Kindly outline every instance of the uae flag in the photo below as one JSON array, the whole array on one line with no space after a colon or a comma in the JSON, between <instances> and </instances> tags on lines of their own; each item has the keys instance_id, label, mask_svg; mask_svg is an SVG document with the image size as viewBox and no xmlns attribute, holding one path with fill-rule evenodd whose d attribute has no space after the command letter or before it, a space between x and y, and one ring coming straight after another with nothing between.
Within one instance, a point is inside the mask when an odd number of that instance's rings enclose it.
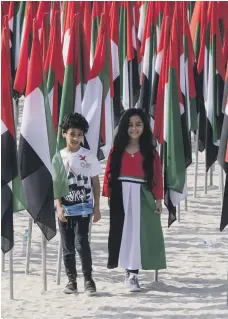
<instances>
[{"instance_id":1,"label":"uae flag","mask_svg":"<svg viewBox=\"0 0 228 319\"><path fill-rule=\"evenodd\" d=\"M120 81L121 95L122 105L126 111L129 107L135 107L139 97L140 89L139 75L138 64L137 52L136 39L136 32L133 20L133 6L131 2L125 1L121 3L120 10L120 29L119 33L120 39L119 45L120 63Z\"/></svg>"},{"instance_id":2,"label":"uae flag","mask_svg":"<svg viewBox=\"0 0 228 319\"><path fill-rule=\"evenodd\" d=\"M53 173L52 160L56 147L56 143L54 143L54 131L51 119L50 108L48 103L47 92L42 64L41 50L38 37L38 32L35 19L33 22L33 40L28 70L28 75L25 99L19 143L19 162L20 172L25 198L25 205L27 210L38 225L48 241L56 235L56 228L54 204L54 196L52 171Z\"/></svg>"},{"instance_id":3,"label":"uae flag","mask_svg":"<svg viewBox=\"0 0 228 319\"><path fill-rule=\"evenodd\" d=\"M194 78L194 62L195 58L189 25L187 17L187 4L183 3L182 5L183 15L183 34L184 56L184 63L185 85L186 96L187 108L187 115L188 129L194 132L197 128L197 120L196 97L196 92ZM191 143L191 136L189 136L190 140Z\"/></svg>"},{"instance_id":4,"label":"uae flag","mask_svg":"<svg viewBox=\"0 0 228 319\"><path fill-rule=\"evenodd\" d=\"M113 86L114 91L113 98L113 102L114 122L114 127L118 126L121 115L124 111L123 106L121 103L120 94L120 76L119 55L119 21L120 7L118 2L114 1L112 4L111 13L110 19L111 19L111 28L110 32L111 40L111 52L112 64Z\"/></svg>"},{"instance_id":5,"label":"uae flag","mask_svg":"<svg viewBox=\"0 0 228 319\"><path fill-rule=\"evenodd\" d=\"M8 26L3 26L1 44L1 95L2 99L1 120L1 192L1 247L3 252L6 253L12 249L14 245L13 218L13 202L12 183L17 175L17 156L16 139L13 115L13 111L11 91L11 77L9 39L9 31Z\"/></svg>"},{"instance_id":6,"label":"uae flag","mask_svg":"<svg viewBox=\"0 0 228 319\"><path fill-rule=\"evenodd\" d=\"M143 1L142 0L139 6L139 19L138 32L137 36L140 44L141 46L143 36L144 34L145 25L146 15L148 3L149 2Z\"/></svg>"},{"instance_id":7,"label":"uae flag","mask_svg":"<svg viewBox=\"0 0 228 319\"><path fill-rule=\"evenodd\" d=\"M165 59L163 56L163 52L168 52L169 48L169 39L171 27L171 22L170 24L171 18L168 16L166 16L163 21L161 33L160 43L156 60L154 82L151 99L152 99L151 106L152 104L152 118L155 120L154 125L154 135L158 140L160 144L164 144L164 103L165 83L166 75L168 68L168 53Z\"/></svg>"},{"instance_id":8,"label":"uae flag","mask_svg":"<svg viewBox=\"0 0 228 319\"><path fill-rule=\"evenodd\" d=\"M80 41L78 41L80 34L80 17L78 13L73 16L69 35L70 33L70 40L68 50L68 52L64 55L67 56L64 78L62 95L60 109L59 122L60 126L65 115L76 112L81 114L82 112L81 105L82 99L81 66L81 56ZM58 131L58 141L59 149L63 149L65 146L65 140L62 136L62 131L59 125Z\"/></svg>"},{"instance_id":9,"label":"uae flag","mask_svg":"<svg viewBox=\"0 0 228 319\"><path fill-rule=\"evenodd\" d=\"M199 119L199 151L201 152L205 150L206 144L206 120L207 122L206 113L204 95L204 79L206 74L208 70L207 64L208 57L206 47L206 38L207 18L208 4L207 2L197 1L195 5L194 10L191 21L190 28L191 35L195 57L194 68L194 74L196 93L196 106Z\"/></svg>"},{"instance_id":10,"label":"uae flag","mask_svg":"<svg viewBox=\"0 0 228 319\"><path fill-rule=\"evenodd\" d=\"M95 155L97 153L98 159L102 159L102 153L100 151L101 145L100 140L102 139L106 147L102 149L106 155L108 153L112 143L112 125L111 121L112 115L110 93L110 78L109 69L111 65L109 59L110 51L110 44L108 36L107 21L107 15L102 14L101 22L97 41L97 45L95 55L93 66L91 70L90 77L86 89L82 104L82 115L85 117L89 124L89 130L86 137L89 147Z\"/></svg>"},{"instance_id":11,"label":"uae flag","mask_svg":"<svg viewBox=\"0 0 228 319\"><path fill-rule=\"evenodd\" d=\"M205 93L205 102L207 114L206 131L206 166L207 172L209 169L217 159L219 140L220 140L223 118L222 107L222 103L224 86L225 74L225 65L223 57L222 50L221 34L220 34L217 8L217 4L214 2L210 2L209 7L210 37L208 57L209 57L208 64L208 75L207 90Z\"/></svg>"},{"instance_id":12,"label":"uae flag","mask_svg":"<svg viewBox=\"0 0 228 319\"><path fill-rule=\"evenodd\" d=\"M8 12L9 26L11 37L10 35L12 45L11 48L11 64L12 68L11 69L13 82L15 77L15 76L18 65L21 43L22 32L24 20L25 13L26 3L25 1L10 1L9 14Z\"/></svg>"},{"instance_id":13,"label":"uae flag","mask_svg":"<svg viewBox=\"0 0 228 319\"><path fill-rule=\"evenodd\" d=\"M83 73L83 85L84 83L83 91L83 95L85 90L87 83L89 79L90 69L90 56L91 36L91 3L88 1L86 1L81 3L85 4L84 5L83 25L82 26L82 49L83 55L82 53Z\"/></svg>"},{"instance_id":14,"label":"uae flag","mask_svg":"<svg viewBox=\"0 0 228 319\"><path fill-rule=\"evenodd\" d=\"M176 3L176 9L174 15L174 19L176 19L176 25L178 22L179 37L177 43L179 50L179 68L180 80L181 96L180 98L181 108L183 111L181 115L182 131L185 159L186 167L188 167L192 162L191 136L190 128L191 126L189 122L191 119L190 113L189 90L188 66L188 52L186 48L188 44L187 43L186 35L183 30L185 19L182 18L185 16L187 8L181 3ZM176 36L178 35L177 32Z\"/></svg>"},{"instance_id":15,"label":"uae flag","mask_svg":"<svg viewBox=\"0 0 228 319\"><path fill-rule=\"evenodd\" d=\"M176 206L180 201L182 196L185 196L185 189L186 171L184 147L182 131L182 124L181 117L184 112L183 104L181 102L180 80L178 72L179 68L179 57L177 37L178 35L177 21L175 13L177 13L177 4L176 4L173 22L172 23L169 51L168 62L165 78L165 90L164 113L164 177L165 199L165 204L169 211L169 218L168 225L170 226L176 219Z\"/></svg>"},{"instance_id":16,"label":"uae flag","mask_svg":"<svg viewBox=\"0 0 228 319\"><path fill-rule=\"evenodd\" d=\"M100 27L101 15L103 11L104 3L103 1L95 1L93 2L92 13L92 18L91 33L91 37L90 56L90 67L92 68L94 62L96 46L97 44L99 28Z\"/></svg>"},{"instance_id":17,"label":"uae flag","mask_svg":"<svg viewBox=\"0 0 228 319\"><path fill-rule=\"evenodd\" d=\"M219 163L226 173L227 175L228 173L228 165L227 160L228 152L227 154L228 136L228 90L224 90L224 102L226 101L224 113L224 117L222 131L220 141L218 157L218 161ZM227 67L226 76L226 83L228 79L228 69Z\"/></svg>"},{"instance_id":18,"label":"uae flag","mask_svg":"<svg viewBox=\"0 0 228 319\"><path fill-rule=\"evenodd\" d=\"M40 32L40 42L41 50L43 65L45 64L46 58L47 53L49 44L50 26L50 13L44 13L42 20L42 22Z\"/></svg>"},{"instance_id":19,"label":"uae flag","mask_svg":"<svg viewBox=\"0 0 228 319\"><path fill-rule=\"evenodd\" d=\"M227 92L225 92L226 98L226 105L225 110L224 119L221 137L219 150L218 157L218 161L221 166L224 170L226 174L225 188L224 190L223 199L222 216L221 214L220 231L222 231L228 224L228 96Z\"/></svg>"},{"instance_id":20,"label":"uae flag","mask_svg":"<svg viewBox=\"0 0 228 319\"><path fill-rule=\"evenodd\" d=\"M58 128L60 107L62 92L63 83L64 75L64 67L62 54L61 41L60 16L60 11L55 11L50 33L50 40L47 55L45 66L45 72L47 76L47 86L49 102L50 107L54 126L56 133L58 132Z\"/></svg>"},{"instance_id":21,"label":"uae flag","mask_svg":"<svg viewBox=\"0 0 228 319\"><path fill-rule=\"evenodd\" d=\"M63 40L63 57L64 65L66 65L67 61L67 56L69 47L70 39L70 30L72 23L73 18L76 13L80 13L80 3L75 1L70 1L66 2L66 5L64 17L64 21Z\"/></svg>"},{"instance_id":22,"label":"uae flag","mask_svg":"<svg viewBox=\"0 0 228 319\"><path fill-rule=\"evenodd\" d=\"M143 57L142 64L142 70L141 89L140 94L139 107L144 110L147 115L149 120L152 116L151 101L152 91L154 79L155 72L156 54L157 49L156 34L155 9L155 2L149 2L147 10L146 22L144 35L142 40L141 53ZM152 127L153 129L153 124Z\"/></svg>"},{"instance_id":23,"label":"uae flag","mask_svg":"<svg viewBox=\"0 0 228 319\"><path fill-rule=\"evenodd\" d=\"M21 42L20 55L16 74L14 84L14 90L20 94L20 95L25 94L28 74L28 67L31 49L32 39L32 28L33 18L35 18L37 9L37 5L36 2L29 1L26 6L25 25L23 34Z\"/></svg>"}]
</instances>

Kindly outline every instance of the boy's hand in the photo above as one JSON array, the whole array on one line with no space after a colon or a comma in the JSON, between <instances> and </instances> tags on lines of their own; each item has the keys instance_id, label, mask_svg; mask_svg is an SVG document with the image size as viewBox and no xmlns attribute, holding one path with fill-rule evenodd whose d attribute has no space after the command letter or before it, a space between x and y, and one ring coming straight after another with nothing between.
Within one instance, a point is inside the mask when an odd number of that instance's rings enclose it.
<instances>
[{"instance_id":1,"label":"boy's hand","mask_svg":"<svg viewBox=\"0 0 228 319\"><path fill-rule=\"evenodd\" d=\"M155 213L160 214L162 213L162 204L161 200L157 200L156 202L156 206Z\"/></svg>"},{"instance_id":2,"label":"boy's hand","mask_svg":"<svg viewBox=\"0 0 228 319\"><path fill-rule=\"evenodd\" d=\"M93 214L93 223L97 223L101 218L101 215L99 207L94 207Z\"/></svg>"},{"instance_id":3,"label":"boy's hand","mask_svg":"<svg viewBox=\"0 0 228 319\"><path fill-rule=\"evenodd\" d=\"M61 222L67 222L67 220L65 216L64 215L64 211L63 207L58 207L57 209L58 217Z\"/></svg>"}]
</instances>

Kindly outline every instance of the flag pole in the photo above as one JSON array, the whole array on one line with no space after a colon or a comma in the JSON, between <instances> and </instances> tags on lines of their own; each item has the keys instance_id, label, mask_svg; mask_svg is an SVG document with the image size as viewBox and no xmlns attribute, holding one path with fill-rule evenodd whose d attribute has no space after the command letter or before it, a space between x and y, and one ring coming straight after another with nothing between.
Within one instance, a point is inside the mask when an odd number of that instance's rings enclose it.
<instances>
[{"instance_id":1,"label":"flag pole","mask_svg":"<svg viewBox=\"0 0 228 319\"><path fill-rule=\"evenodd\" d=\"M5 270L5 255L2 251L1 256L1 272L4 272Z\"/></svg>"},{"instance_id":2,"label":"flag pole","mask_svg":"<svg viewBox=\"0 0 228 319\"><path fill-rule=\"evenodd\" d=\"M31 251L31 246L32 230L32 226L33 220L30 216L29 219L28 232L28 236L26 250L26 261L25 274L28 275L29 273L29 267Z\"/></svg>"},{"instance_id":3,"label":"flag pole","mask_svg":"<svg viewBox=\"0 0 228 319\"><path fill-rule=\"evenodd\" d=\"M130 78L129 85L130 102L130 108L133 108L133 64L131 59L129 63L130 64L129 67Z\"/></svg>"},{"instance_id":4,"label":"flag pole","mask_svg":"<svg viewBox=\"0 0 228 319\"><path fill-rule=\"evenodd\" d=\"M224 178L223 169L220 165L220 177L219 179L220 185L219 185L221 197L221 207L223 207L223 203L224 191Z\"/></svg>"},{"instance_id":5,"label":"flag pole","mask_svg":"<svg viewBox=\"0 0 228 319\"><path fill-rule=\"evenodd\" d=\"M177 216L177 220L179 224L180 222L180 202L177 206L178 207Z\"/></svg>"},{"instance_id":6,"label":"flag pole","mask_svg":"<svg viewBox=\"0 0 228 319\"><path fill-rule=\"evenodd\" d=\"M195 163L194 176L195 174L194 179L194 187L193 198L196 198L197 196L197 186L198 170L198 161L199 145L199 113L197 117L198 128L196 134L195 155Z\"/></svg>"},{"instance_id":7,"label":"flag pole","mask_svg":"<svg viewBox=\"0 0 228 319\"><path fill-rule=\"evenodd\" d=\"M59 243L58 254L57 269L56 284L59 285L60 285L61 271L62 254L62 242L61 237L60 235Z\"/></svg>"},{"instance_id":8,"label":"flag pole","mask_svg":"<svg viewBox=\"0 0 228 319\"><path fill-rule=\"evenodd\" d=\"M207 194L207 188L208 178L208 174L206 164L206 152L207 152L205 148L205 172L204 187L204 194Z\"/></svg>"},{"instance_id":9,"label":"flag pole","mask_svg":"<svg viewBox=\"0 0 228 319\"><path fill-rule=\"evenodd\" d=\"M185 211L187 211L188 207L187 202L187 198L186 196L185 203ZM186 187L187 185L187 169L186 171Z\"/></svg>"},{"instance_id":10,"label":"flag pole","mask_svg":"<svg viewBox=\"0 0 228 319\"><path fill-rule=\"evenodd\" d=\"M46 291L47 291L47 281L46 264L46 247L47 241L43 233L42 234L42 272L43 286L43 290Z\"/></svg>"},{"instance_id":11,"label":"flag pole","mask_svg":"<svg viewBox=\"0 0 228 319\"><path fill-rule=\"evenodd\" d=\"M210 169L210 186L214 185L213 184L213 175L214 165L212 165L212 167Z\"/></svg>"},{"instance_id":12,"label":"flag pole","mask_svg":"<svg viewBox=\"0 0 228 319\"><path fill-rule=\"evenodd\" d=\"M10 293L10 298L12 301L14 297L13 284L13 248L12 248L9 253L9 277Z\"/></svg>"}]
</instances>

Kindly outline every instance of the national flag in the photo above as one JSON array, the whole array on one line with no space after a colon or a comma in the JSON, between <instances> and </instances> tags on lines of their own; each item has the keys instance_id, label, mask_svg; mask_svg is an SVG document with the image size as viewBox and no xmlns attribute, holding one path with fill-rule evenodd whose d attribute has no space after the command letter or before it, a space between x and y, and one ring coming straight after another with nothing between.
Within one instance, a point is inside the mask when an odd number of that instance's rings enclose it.
<instances>
[{"instance_id":1,"label":"national flag","mask_svg":"<svg viewBox=\"0 0 228 319\"><path fill-rule=\"evenodd\" d=\"M147 115L149 120L152 115L152 104L151 106L152 90L154 81L155 69L156 57L157 45L156 32L155 9L155 2L149 2L147 9L147 12L145 26L145 30L141 46L141 55L143 56L142 65L142 70L141 89L140 94L139 107L143 109Z\"/></svg>"},{"instance_id":2,"label":"national flag","mask_svg":"<svg viewBox=\"0 0 228 319\"><path fill-rule=\"evenodd\" d=\"M19 143L19 166L25 198L25 205L27 210L41 229L48 241L56 235L56 228L54 202L54 198L59 198L61 197L61 191L55 190L55 197L54 197L53 182L52 174L59 172L53 170L52 161L54 157L56 149L56 143L53 126L51 119L50 108L48 103L47 92L43 70L41 54L41 50L38 37L38 32L35 19L33 22L33 40L28 70L28 75L25 98ZM56 185L59 189L63 190L61 180ZM63 169L61 174L65 174ZM67 193L67 189L65 189L65 194ZM66 179L63 181L66 183Z\"/></svg>"},{"instance_id":3,"label":"national flag","mask_svg":"<svg viewBox=\"0 0 228 319\"><path fill-rule=\"evenodd\" d=\"M204 79L208 69L207 64L207 47L206 36L207 20L208 2L196 1L191 21L190 28L194 51L195 57L194 69L194 73L196 93L196 101L197 111L199 118L199 151L204 151L206 144L206 112L204 98Z\"/></svg>"},{"instance_id":4,"label":"national flag","mask_svg":"<svg viewBox=\"0 0 228 319\"><path fill-rule=\"evenodd\" d=\"M8 16L9 22L9 28L11 32L11 34L10 38L12 44L11 49L11 65L12 79L13 83L18 65L21 43L22 32L24 21L26 2L24 1L11 1L10 4Z\"/></svg>"},{"instance_id":5,"label":"national flag","mask_svg":"<svg viewBox=\"0 0 228 319\"><path fill-rule=\"evenodd\" d=\"M187 7L187 15L188 21L190 24L194 10L195 4L197 1L186 1Z\"/></svg>"},{"instance_id":6,"label":"national flag","mask_svg":"<svg viewBox=\"0 0 228 319\"><path fill-rule=\"evenodd\" d=\"M164 2L166 1L156 1L155 4L156 8L155 9L156 18L155 16L156 22L157 37L157 41L159 44L160 39L160 35L163 18L163 15L166 3Z\"/></svg>"},{"instance_id":7,"label":"national flag","mask_svg":"<svg viewBox=\"0 0 228 319\"><path fill-rule=\"evenodd\" d=\"M158 140L160 144L163 144L164 140L164 101L165 79L165 75L167 67L167 63L168 59L167 57L163 59L164 52L168 52L169 45L169 41L171 26L171 9L170 2L167 2L166 4L160 37L160 42L158 48L156 57L155 70L154 80L153 85L151 99L152 115L152 119L155 120L154 125L154 135Z\"/></svg>"},{"instance_id":8,"label":"national flag","mask_svg":"<svg viewBox=\"0 0 228 319\"><path fill-rule=\"evenodd\" d=\"M41 51L43 63L43 65L45 64L47 52L48 50L49 42L50 24L50 14L48 13L44 13L43 17L42 22L40 33L40 41Z\"/></svg>"},{"instance_id":9,"label":"national flag","mask_svg":"<svg viewBox=\"0 0 228 319\"><path fill-rule=\"evenodd\" d=\"M90 69L90 56L91 36L91 3L88 1L84 2L83 1L84 7L84 12L82 28L82 49L83 55L82 53L83 72L83 85L84 83L83 92L84 95L85 88L87 83L89 79Z\"/></svg>"},{"instance_id":10,"label":"national flag","mask_svg":"<svg viewBox=\"0 0 228 319\"><path fill-rule=\"evenodd\" d=\"M100 27L100 23L102 11L103 11L104 3L103 1L93 1L92 14L92 18L91 16L92 21L91 30L91 36L90 55L90 68L92 68L94 60L96 47L97 43L99 27Z\"/></svg>"},{"instance_id":11,"label":"national flag","mask_svg":"<svg viewBox=\"0 0 228 319\"><path fill-rule=\"evenodd\" d=\"M112 4L110 19L111 19L110 25L111 47L112 66L113 82L113 87L114 91L113 96L113 102L114 122L114 127L118 126L121 115L124 111L123 106L121 103L120 94L120 76L119 55L119 21L120 7L118 2L114 1Z\"/></svg>"},{"instance_id":12,"label":"national flag","mask_svg":"<svg viewBox=\"0 0 228 319\"><path fill-rule=\"evenodd\" d=\"M9 38L9 31L8 26L4 25L2 30L1 47L1 95L2 99L1 120L1 196L1 247L3 252L6 253L12 249L14 245L13 216L13 202L12 183L18 174L17 167L17 155L16 138L13 115L13 109L11 91L11 78L10 61Z\"/></svg>"},{"instance_id":13,"label":"national flag","mask_svg":"<svg viewBox=\"0 0 228 319\"><path fill-rule=\"evenodd\" d=\"M125 110L136 105L139 97L140 89L139 75L137 54L136 39L136 31L133 22L133 11L131 2L125 1L121 3L120 10L120 32L119 30L120 38L119 46L120 64L120 78L121 98L123 106Z\"/></svg>"},{"instance_id":14,"label":"national flag","mask_svg":"<svg viewBox=\"0 0 228 319\"><path fill-rule=\"evenodd\" d=\"M62 54L61 41L60 16L60 12L55 10L50 33L50 40L48 49L47 58L45 64L45 72L47 76L47 87L49 102L50 107L54 126L56 133L58 132L58 128L60 107L61 100L64 75L64 66Z\"/></svg>"},{"instance_id":15,"label":"national flag","mask_svg":"<svg viewBox=\"0 0 228 319\"><path fill-rule=\"evenodd\" d=\"M32 39L32 22L36 15L37 6L36 2L31 1L27 3L26 8L25 21L25 25L23 35L21 41L20 55L19 58L17 70L14 83L14 90L20 94L24 94L26 90L26 89L28 66L30 55Z\"/></svg>"},{"instance_id":16,"label":"national flag","mask_svg":"<svg viewBox=\"0 0 228 319\"><path fill-rule=\"evenodd\" d=\"M218 157L218 161L221 166L224 170L227 175L228 173L228 160L227 162L228 150L228 69L227 67L226 76L226 87L224 91L224 95L223 102L225 104L224 107L224 117L222 130L219 148Z\"/></svg>"},{"instance_id":17,"label":"national flag","mask_svg":"<svg viewBox=\"0 0 228 319\"><path fill-rule=\"evenodd\" d=\"M62 95L60 109L59 121L59 125L61 124L63 119L66 114L77 112L82 113L81 107L82 99L82 93L81 60L81 54L80 41L78 41L80 34L80 18L79 14L75 14L71 22L71 27L69 33L70 37L69 40L70 40L67 54L64 55L67 56L63 85ZM65 141L62 135L60 127L58 129L58 144L60 149L63 149L65 146Z\"/></svg>"},{"instance_id":18,"label":"national flag","mask_svg":"<svg viewBox=\"0 0 228 319\"><path fill-rule=\"evenodd\" d=\"M140 43L140 45L141 45L144 32L145 26L146 15L148 3L147 1L140 1L141 3L139 7L139 21L138 32L137 37Z\"/></svg>"},{"instance_id":19,"label":"national flag","mask_svg":"<svg viewBox=\"0 0 228 319\"><path fill-rule=\"evenodd\" d=\"M172 24L170 40L168 62L165 78L165 90L164 113L164 177L165 199L165 204L169 211L169 220L168 225L170 226L176 219L176 207L181 199L181 194L185 195L186 168L184 147L182 131L182 123L181 116L184 112L183 104L181 102L181 97L179 73L179 65L178 38L177 36L179 31L177 28L177 12L178 8L176 3L175 8L174 16Z\"/></svg>"},{"instance_id":20,"label":"national flag","mask_svg":"<svg viewBox=\"0 0 228 319\"><path fill-rule=\"evenodd\" d=\"M73 18L76 13L80 13L80 3L76 1L67 1L66 4L65 12L64 17L64 21L63 38L63 42L62 40L63 46L63 58L64 64L66 67L67 60L67 56L69 47L70 39L70 30L72 23Z\"/></svg>"},{"instance_id":21,"label":"national flag","mask_svg":"<svg viewBox=\"0 0 228 319\"><path fill-rule=\"evenodd\" d=\"M105 147L102 149L107 156L112 144L112 123L111 121L112 115L110 95L110 66L111 66L109 58L110 54L110 40L108 36L107 20L108 16L104 14L102 14L101 22L97 41L97 45L92 70L91 68L90 78L87 85L82 105L82 114L87 120L89 124L89 130L86 137L89 147L93 152L95 154L97 154L100 160L102 155L100 152L100 138L102 137Z\"/></svg>"},{"instance_id":22,"label":"national flag","mask_svg":"<svg viewBox=\"0 0 228 319\"><path fill-rule=\"evenodd\" d=\"M208 64L208 76L206 85L207 83L207 90L205 90L205 102L207 114L206 131L206 166L207 172L209 169L217 159L219 140L220 140L223 118L222 107L222 103L224 86L225 74L225 63L223 58L221 36L219 28L218 14L217 9L217 3L212 1L209 5L209 11L208 11L210 27L210 37L209 48L208 57L209 55Z\"/></svg>"},{"instance_id":23,"label":"national flag","mask_svg":"<svg viewBox=\"0 0 228 319\"><path fill-rule=\"evenodd\" d=\"M220 231L222 231L228 224L228 91L224 91L224 101L226 98L226 102L225 111L223 125L220 143L218 155L218 161L221 166L224 170L226 174L225 189L224 188L223 200L222 215L221 213ZM226 80L228 77L228 69L227 67L226 76Z\"/></svg>"}]
</instances>

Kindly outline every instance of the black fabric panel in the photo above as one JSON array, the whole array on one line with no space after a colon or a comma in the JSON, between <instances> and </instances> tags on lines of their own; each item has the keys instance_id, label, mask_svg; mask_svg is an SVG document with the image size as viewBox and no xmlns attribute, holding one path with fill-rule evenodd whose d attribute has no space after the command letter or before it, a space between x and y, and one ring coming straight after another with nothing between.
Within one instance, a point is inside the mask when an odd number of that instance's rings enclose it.
<instances>
[{"instance_id":1,"label":"black fabric panel","mask_svg":"<svg viewBox=\"0 0 228 319\"><path fill-rule=\"evenodd\" d=\"M110 197L110 226L108 242L108 261L107 268L111 269L114 268L118 267L118 264L120 248L122 238L122 234L124 221L124 211L123 202L122 189L122 185L121 181L115 181L117 182L113 183L111 192Z\"/></svg>"},{"instance_id":2,"label":"black fabric panel","mask_svg":"<svg viewBox=\"0 0 228 319\"><path fill-rule=\"evenodd\" d=\"M124 110L121 100L120 95L120 76L118 76L114 81L113 83L114 89L113 105L114 117L114 128L116 128L119 124L120 118Z\"/></svg>"},{"instance_id":3,"label":"black fabric panel","mask_svg":"<svg viewBox=\"0 0 228 319\"><path fill-rule=\"evenodd\" d=\"M218 146L214 145L213 142L213 132L212 127L210 122L207 117L206 122L206 170L208 171L213 164L217 159L218 151Z\"/></svg>"},{"instance_id":4,"label":"black fabric panel","mask_svg":"<svg viewBox=\"0 0 228 319\"><path fill-rule=\"evenodd\" d=\"M15 138L10 134L9 130L8 130L1 135L1 185L3 186L7 184L14 179L17 175L17 160L16 153L17 155L16 143Z\"/></svg>"},{"instance_id":5,"label":"black fabric panel","mask_svg":"<svg viewBox=\"0 0 228 319\"><path fill-rule=\"evenodd\" d=\"M219 150L218 155L218 161L219 163L223 168L225 171L227 175L228 173L228 163L226 162L225 161L226 151L228 140L228 116L226 115L224 116L223 127L220 142Z\"/></svg>"},{"instance_id":6,"label":"black fabric panel","mask_svg":"<svg viewBox=\"0 0 228 319\"><path fill-rule=\"evenodd\" d=\"M187 113L186 100L184 94L182 94L183 102L185 111L181 116L181 121L182 131L183 141L185 160L185 167L187 168L192 162L192 151L191 138L191 134L189 130L188 132L187 121Z\"/></svg>"},{"instance_id":7,"label":"black fabric panel","mask_svg":"<svg viewBox=\"0 0 228 319\"><path fill-rule=\"evenodd\" d=\"M220 230L221 232L228 224L228 175L226 174L225 190L224 191L223 205L221 217Z\"/></svg>"},{"instance_id":8,"label":"black fabric panel","mask_svg":"<svg viewBox=\"0 0 228 319\"><path fill-rule=\"evenodd\" d=\"M56 232L55 214L54 205L54 201L53 186L52 177L49 171L42 161L31 146L27 142L21 134L20 139L20 145L19 152L20 164L22 179L22 183L24 192L26 208L34 220L42 230L48 241L55 236Z\"/></svg>"},{"instance_id":9,"label":"black fabric panel","mask_svg":"<svg viewBox=\"0 0 228 319\"><path fill-rule=\"evenodd\" d=\"M148 79L145 74L143 74L142 79L142 83L140 95L139 106L147 115L149 119L152 114L151 115L150 100L150 91L151 91L149 86L150 84Z\"/></svg>"},{"instance_id":10,"label":"black fabric panel","mask_svg":"<svg viewBox=\"0 0 228 319\"><path fill-rule=\"evenodd\" d=\"M12 192L9 186L8 185L4 185L1 189L1 248L4 254L5 253L6 253L12 249L14 245L14 241L13 220L13 203Z\"/></svg>"}]
</instances>

